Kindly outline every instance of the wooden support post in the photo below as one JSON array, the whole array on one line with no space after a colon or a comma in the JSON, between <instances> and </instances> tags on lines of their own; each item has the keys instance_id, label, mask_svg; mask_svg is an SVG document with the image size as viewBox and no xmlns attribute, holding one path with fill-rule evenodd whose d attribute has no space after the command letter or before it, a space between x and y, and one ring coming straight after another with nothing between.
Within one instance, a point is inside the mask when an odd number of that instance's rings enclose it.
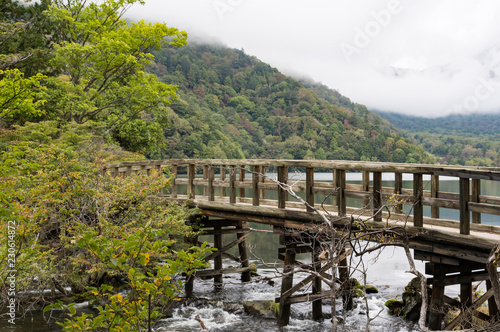
<instances>
[{"instance_id":1,"label":"wooden support post","mask_svg":"<svg viewBox=\"0 0 500 332\"><path fill-rule=\"evenodd\" d=\"M496 322L499 318L499 314L500 312L498 307L497 306L494 296L493 296L488 299L488 308L490 319L492 319ZM488 278L486 281L487 290L488 292L491 288L492 290L492 284L490 280Z\"/></svg>"},{"instance_id":2,"label":"wooden support post","mask_svg":"<svg viewBox=\"0 0 500 332\"><path fill-rule=\"evenodd\" d=\"M259 200L260 196L259 189L260 167L258 166L253 166L252 179L252 202L253 206L259 206Z\"/></svg>"},{"instance_id":3,"label":"wooden support post","mask_svg":"<svg viewBox=\"0 0 500 332\"><path fill-rule=\"evenodd\" d=\"M348 262L348 257L347 254L344 258L339 261L339 276L341 283L341 288L343 291L343 302L344 310L353 310L353 300L352 295L350 291L351 289L351 285L349 273ZM348 251L346 250L343 252L345 253Z\"/></svg>"},{"instance_id":4,"label":"wooden support post","mask_svg":"<svg viewBox=\"0 0 500 332\"><path fill-rule=\"evenodd\" d=\"M318 273L321 269L321 261L319 257L321 253L321 247L320 243L315 241L314 246L312 253L312 262L313 270ZM323 300L319 299L312 302L312 312L313 320L320 320L323 318L322 309L322 301ZM312 294L321 294L322 290L322 282L320 278L315 277L312 282Z\"/></svg>"},{"instance_id":5,"label":"wooden support post","mask_svg":"<svg viewBox=\"0 0 500 332\"><path fill-rule=\"evenodd\" d=\"M240 182L244 182L245 178L245 170L244 166L239 165L239 180ZM239 191L239 195L240 199L245 197L245 188L240 188Z\"/></svg>"},{"instance_id":6,"label":"wooden support post","mask_svg":"<svg viewBox=\"0 0 500 332\"><path fill-rule=\"evenodd\" d=\"M266 166L260 166L260 174L261 174L259 183L265 183L266 176ZM260 197L261 199L265 199L266 194L266 190L264 189L260 189Z\"/></svg>"},{"instance_id":7,"label":"wooden support post","mask_svg":"<svg viewBox=\"0 0 500 332\"><path fill-rule=\"evenodd\" d=\"M229 169L229 176L230 174L229 185L230 203L233 204L237 203L236 202L236 186L235 188L236 174L237 170L236 166L232 165Z\"/></svg>"},{"instance_id":8,"label":"wooden support post","mask_svg":"<svg viewBox=\"0 0 500 332\"><path fill-rule=\"evenodd\" d=\"M113 170L112 176L115 177L119 176L119 167L114 167Z\"/></svg>"},{"instance_id":9,"label":"wooden support post","mask_svg":"<svg viewBox=\"0 0 500 332\"><path fill-rule=\"evenodd\" d=\"M382 173L380 172L373 172L373 207L374 221L382 221L382 211L380 210L382 206Z\"/></svg>"},{"instance_id":10,"label":"wooden support post","mask_svg":"<svg viewBox=\"0 0 500 332\"><path fill-rule=\"evenodd\" d=\"M193 199L195 198L195 186L194 181L196 174L195 164L189 164L188 167L188 181L187 192L189 197Z\"/></svg>"},{"instance_id":11,"label":"wooden support post","mask_svg":"<svg viewBox=\"0 0 500 332\"><path fill-rule=\"evenodd\" d=\"M171 197L173 198L177 198L178 192L178 190L176 182L177 178L178 166L173 164L171 172L173 177L173 178L171 186Z\"/></svg>"},{"instance_id":12,"label":"wooden support post","mask_svg":"<svg viewBox=\"0 0 500 332\"><path fill-rule=\"evenodd\" d=\"M423 190L423 178L422 174L413 174L413 195L414 203L413 201L414 218L413 222L415 227L423 227L423 206L422 202Z\"/></svg>"},{"instance_id":13,"label":"wooden support post","mask_svg":"<svg viewBox=\"0 0 500 332\"><path fill-rule=\"evenodd\" d=\"M287 291L293 286L293 270L294 272L293 264L295 260L295 252L293 249L297 245L293 243L291 244L286 244L286 249L290 249L292 250L286 250L285 255L281 288L281 295L283 295ZM290 303L287 303L285 297L281 296L279 309L277 320L277 326L285 326L289 324L290 314Z\"/></svg>"},{"instance_id":14,"label":"wooden support post","mask_svg":"<svg viewBox=\"0 0 500 332\"><path fill-rule=\"evenodd\" d=\"M208 181L209 176L208 172L209 170L209 166L207 165L203 165L203 180ZM203 187L203 196L208 196L208 184L204 184Z\"/></svg>"},{"instance_id":15,"label":"wooden support post","mask_svg":"<svg viewBox=\"0 0 500 332\"><path fill-rule=\"evenodd\" d=\"M429 314L429 326L428 326L430 330L441 330L441 327L443 319L444 290L445 286L444 285L445 272L442 264L434 264L434 281L432 289L432 293L430 301Z\"/></svg>"},{"instance_id":16,"label":"wooden support post","mask_svg":"<svg viewBox=\"0 0 500 332\"><path fill-rule=\"evenodd\" d=\"M222 239L222 234L216 232L214 235L214 247L218 249L219 250L223 248ZM219 274L214 276L214 285L217 291L218 290L222 288L223 279L223 275ZM222 264L222 255L219 255L214 258L214 270L222 270L223 265ZM219 231L221 230L221 226L215 226L213 231Z\"/></svg>"},{"instance_id":17,"label":"wooden support post","mask_svg":"<svg viewBox=\"0 0 500 332\"><path fill-rule=\"evenodd\" d=\"M308 168L310 167L306 168L306 203L308 204L306 207L307 212L313 212L314 210L314 194L313 190L314 182L314 168Z\"/></svg>"},{"instance_id":18,"label":"wooden support post","mask_svg":"<svg viewBox=\"0 0 500 332\"><path fill-rule=\"evenodd\" d=\"M247 248L246 243L246 241L241 241L243 242L238 243L239 255L240 255L241 267L244 268L249 267L249 261ZM241 276L241 280L244 282L250 282L251 280L251 271L244 271ZM244 232L240 232L242 233L237 233L237 237L238 239L242 238L245 234ZM240 222L237 227L239 229L243 229L245 223L241 222Z\"/></svg>"},{"instance_id":19,"label":"wooden support post","mask_svg":"<svg viewBox=\"0 0 500 332\"><path fill-rule=\"evenodd\" d=\"M460 234L469 235L470 233L470 212L469 208L470 190L470 182L469 178L460 178L459 182L460 190L459 198L460 202Z\"/></svg>"},{"instance_id":20,"label":"wooden support post","mask_svg":"<svg viewBox=\"0 0 500 332\"><path fill-rule=\"evenodd\" d=\"M222 185L226 178L226 167L225 165L221 165L220 168L220 178L221 182L220 191L220 196L221 198L226 197L226 187Z\"/></svg>"},{"instance_id":21,"label":"wooden support post","mask_svg":"<svg viewBox=\"0 0 500 332\"><path fill-rule=\"evenodd\" d=\"M362 174L362 189L360 190L364 191L369 192L369 184L370 180L369 175L370 174L369 171L363 171ZM370 198L367 196L363 198L363 209L369 209L370 207Z\"/></svg>"},{"instance_id":22,"label":"wooden support post","mask_svg":"<svg viewBox=\"0 0 500 332\"><path fill-rule=\"evenodd\" d=\"M472 185L471 202L480 203L481 183L479 179L472 179ZM477 212L472 212L472 223L479 224L481 223L481 213Z\"/></svg>"},{"instance_id":23,"label":"wooden support post","mask_svg":"<svg viewBox=\"0 0 500 332\"><path fill-rule=\"evenodd\" d=\"M207 188L207 192L208 200L210 201L214 201L215 199L215 189L213 184L215 176L215 170L213 166L211 164L209 167L208 165L207 176L208 184Z\"/></svg>"},{"instance_id":24,"label":"wooden support post","mask_svg":"<svg viewBox=\"0 0 500 332\"><path fill-rule=\"evenodd\" d=\"M334 169L332 171L332 182L336 190L338 189L337 186L337 171L338 170ZM337 194L333 194L335 195L332 195L332 204L335 212L336 210L337 212Z\"/></svg>"},{"instance_id":25,"label":"wooden support post","mask_svg":"<svg viewBox=\"0 0 500 332\"><path fill-rule=\"evenodd\" d=\"M190 298L191 297L193 296L194 281L195 277L194 274L192 274L188 276L187 275L186 280L185 287L186 297Z\"/></svg>"},{"instance_id":26,"label":"wooden support post","mask_svg":"<svg viewBox=\"0 0 500 332\"><path fill-rule=\"evenodd\" d=\"M278 168L277 181L281 184L285 184L286 186L288 179L288 167L284 166L279 166ZM288 193L287 191L279 186L278 187L278 208L283 209L286 207L286 204Z\"/></svg>"},{"instance_id":27,"label":"wooden support post","mask_svg":"<svg viewBox=\"0 0 500 332\"><path fill-rule=\"evenodd\" d=\"M472 305L473 301L472 300L473 289L472 288L472 281L468 281L460 284L460 292L461 308L462 306L461 312L463 314L465 309ZM461 259L459 269L460 267L460 277L470 277L472 271L471 266L471 262L462 260ZM470 322L466 321L462 323L462 328L466 329L471 327Z\"/></svg>"},{"instance_id":28,"label":"wooden support post","mask_svg":"<svg viewBox=\"0 0 500 332\"><path fill-rule=\"evenodd\" d=\"M345 194L346 182L346 174L345 170L337 170L336 175L336 179L337 183L336 186L338 190L337 199L338 216L345 216L346 214L346 198Z\"/></svg>"},{"instance_id":29,"label":"wooden support post","mask_svg":"<svg viewBox=\"0 0 500 332\"><path fill-rule=\"evenodd\" d=\"M432 175L431 178L431 198L438 198L439 194L439 175ZM440 208L437 206L431 206L431 217L434 218L439 218L440 216Z\"/></svg>"},{"instance_id":30,"label":"wooden support post","mask_svg":"<svg viewBox=\"0 0 500 332\"><path fill-rule=\"evenodd\" d=\"M403 174L400 172L395 172L395 182L394 193L397 194L402 194L403 186ZM403 211L403 204L400 203L396 205L396 210L395 208L396 213L402 213Z\"/></svg>"}]
</instances>

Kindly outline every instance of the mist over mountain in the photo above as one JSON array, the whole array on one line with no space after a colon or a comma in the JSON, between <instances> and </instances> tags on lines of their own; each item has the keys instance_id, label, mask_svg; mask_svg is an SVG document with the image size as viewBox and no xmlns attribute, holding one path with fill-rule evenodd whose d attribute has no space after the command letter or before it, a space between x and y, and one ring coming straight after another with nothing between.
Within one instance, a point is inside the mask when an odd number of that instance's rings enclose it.
<instances>
[{"instance_id":1,"label":"mist over mountain","mask_svg":"<svg viewBox=\"0 0 500 332\"><path fill-rule=\"evenodd\" d=\"M219 45L211 45L192 42L189 46L178 49L167 48L155 54L155 62L148 69L163 81L178 85L180 99L171 105L170 115L171 125L164 130L169 144L155 157L170 158L258 158L359 160L426 163L434 161L422 148L414 144L411 139L399 133L394 126L368 110L365 106L353 102L348 98L322 84L298 81L283 74L274 68L241 50L232 49Z\"/></svg>"}]
</instances>

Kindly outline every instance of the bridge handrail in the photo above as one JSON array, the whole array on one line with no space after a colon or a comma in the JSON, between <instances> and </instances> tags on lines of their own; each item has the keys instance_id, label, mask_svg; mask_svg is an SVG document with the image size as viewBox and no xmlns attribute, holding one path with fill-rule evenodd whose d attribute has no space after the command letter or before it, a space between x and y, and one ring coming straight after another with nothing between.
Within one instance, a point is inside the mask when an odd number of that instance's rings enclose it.
<instances>
[{"instance_id":1,"label":"bridge handrail","mask_svg":"<svg viewBox=\"0 0 500 332\"><path fill-rule=\"evenodd\" d=\"M305 200L310 206L314 206L316 195L334 195L333 204L339 216L347 214L346 197L363 199L363 206L371 204L375 220L382 220L382 214L379 210L385 200L391 197L412 203L413 216L411 218L415 227L423 227L424 221L431 223L437 220L441 223L446 223L439 215L439 208L459 209L460 213L460 234L470 234L472 213L472 225L481 223L481 212L500 216L500 197L492 195L481 195L481 180L500 181L500 168L417 164L330 160L326 161L314 160L279 160L257 159L242 160L220 159L167 159L114 163L103 169L103 174L110 170L113 175L128 175L134 172L171 166L175 179L172 185L171 197L177 197L177 184L187 184L187 193L195 198L195 187L201 185L204 189L204 196L209 201L215 201L215 187L221 187L219 199L227 199L230 204L250 203L257 207L263 202L276 205L280 209L295 205L287 200L287 191L263 176L267 167L276 167L278 182L287 183L289 168L305 168L305 181L299 181L295 183L298 192L305 192ZM458 177L460 191L458 194L439 191L439 176ZM314 169L329 169L333 171L333 183L314 182ZM362 171L362 185L346 184L346 171ZM394 173L395 181L394 187L382 187L382 173ZM413 174L413 189L404 189L402 174ZM271 202L265 199L265 190L278 190L278 199ZM426 174L431 176L431 190L424 190L422 176ZM186 167L188 175L187 179L177 179L178 167ZM431 218L424 218L423 213L423 205L431 206ZM196 170L199 166L203 168L203 179L196 179ZM252 188L252 197L245 197L245 188ZM245 172L252 173L252 179L245 179ZM397 205L396 212L402 212L402 203ZM219 169L219 177L215 178L215 168ZM226 197L226 188L229 188L229 197ZM373 180L370 186L370 172ZM306 211L311 212L311 208L307 206ZM229 169L229 178L225 175Z\"/></svg>"}]
</instances>

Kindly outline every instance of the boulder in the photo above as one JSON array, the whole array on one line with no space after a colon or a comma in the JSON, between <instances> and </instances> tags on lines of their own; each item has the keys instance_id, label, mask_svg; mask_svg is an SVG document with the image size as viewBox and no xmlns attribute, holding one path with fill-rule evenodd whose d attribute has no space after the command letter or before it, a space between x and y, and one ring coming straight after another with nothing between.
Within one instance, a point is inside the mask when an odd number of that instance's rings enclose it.
<instances>
[{"instance_id":1,"label":"boulder","mask_svg":"<svg viewBox=\"0 0 500 332\"><path fill-rule=\"evenodd\" d=\"M277 316L279 308L279 303L275 303L274 301L259 300L261 301L246 301L243 306L246 313L254 316L266 318L274 318Z\"/></svg>"}]
</instances>

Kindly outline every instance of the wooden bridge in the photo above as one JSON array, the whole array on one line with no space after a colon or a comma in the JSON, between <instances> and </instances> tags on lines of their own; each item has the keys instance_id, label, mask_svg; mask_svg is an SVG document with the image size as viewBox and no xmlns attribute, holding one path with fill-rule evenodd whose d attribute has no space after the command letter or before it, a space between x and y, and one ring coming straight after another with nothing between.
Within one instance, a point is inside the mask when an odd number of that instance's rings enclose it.
<instances>
[{"instance_id":1,"label":"wooden bridge","mask_svg":"<svg viewBox=\"0 0 500 332\"><path fill-rule=\"evenodd\" d=\"M451 329L467 320L467 315L473 315L482 320L493 320L499 313L493 295L493 289L486 270L486 263L492 249L500 239L500 227L481 223L482 214L492 215L500 221L500 197L487 191L491 182L500 181L500 168L338 161L274 160L212 160L184 159L118 163L109 166L104 171L116 176L127 176L137 172L147 172L151 169L168 167L174 179L169 193L162 194L169 199L186 201L200 209L205 233L214 236L214 245L218 250L206 259L214 259L214 269L198 271L197 276L213 275L216 286L222 284L222 275L228 273L242 273L242 281L250 281L250 268L245 243L249 230L246 223L253 222L272 225L284 247L279 249L278 257L284 261L281 296L275 300L281 303L277 324L288 325L291 304L311 300L314 318L321 319L321 300L329 295L322 291L322 281L313 275L293 285L293 270L306 267L324 276L333 277L325 272L335 263L338 267L339 279L344 288L344 303L347 308L350 303L347 258L348 248L340 250L336 258L322 263L320 245L319 227L327 220L345 236L346 229L356 229L358 234L368 234L364 239L368 241L381 241L384 229L396 227L405 231L415 259L427 261L425 274L431 275L427 283L432 285L428 325L432 330ZM443 327L442 307L445 303L462 308L463 314L458 319ZM440 191L442 177L452 177L460 183L458 193ZM488 291L473 303L472 282L487 281ZM460 302L444 296L445 286L460 284ZM240 268L223 269L222 256L228 257L240 263ZM443 208L459 211L459 220L441 218ZM296 261L296 254L312 252L312 263L308 265ZM222 244L222 234L237 234L236 240L226 245ZM356 172L359 184L347 184L346 173ZM488 300L489 316L475 310ZM240 257L235 257L227 253L228 249L238 244ZM312 284L310 294L294 295L304 286ZM383 186L383 180L389 176L394 182L390 187ZM319 174L332 173L326 180L317 180ZM376 236L371 236L369 230L383 230ZM188 292L192 285L191 279L187 284Z\"/></svg>"}]
</instances>

